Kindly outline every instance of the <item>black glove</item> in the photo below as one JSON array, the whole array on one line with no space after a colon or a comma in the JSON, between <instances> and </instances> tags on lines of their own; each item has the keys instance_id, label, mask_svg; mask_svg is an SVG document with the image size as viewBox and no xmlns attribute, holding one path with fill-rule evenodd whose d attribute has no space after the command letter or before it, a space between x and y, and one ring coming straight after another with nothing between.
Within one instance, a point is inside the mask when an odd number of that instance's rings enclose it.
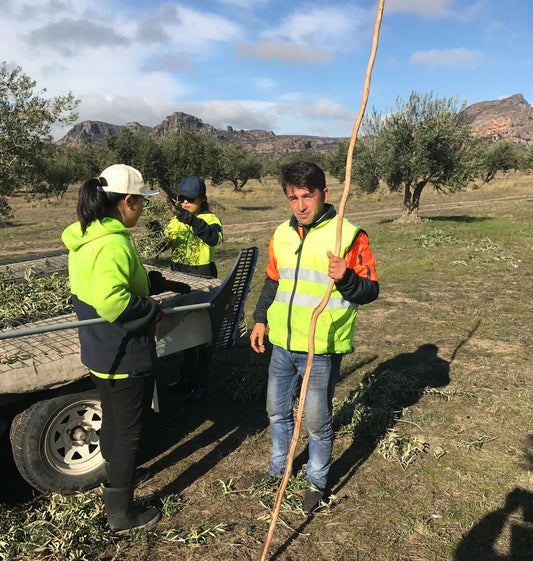
<instances>
[{"instance_id":1,"label":"black glove","mask_svg":"<svg viewBox=\"0 0 533 561\"><path fill-rule=\"evenodd\" d=\"M195 220L196 217L190 212L179 206L176 210L175 214L178 220L183 223L187 225L192 225Z\"/></svg>"},{"instance_id":2,"label":"black glove","mask_svg":"<svg viewBox=\"0 0 533 561\"><path fill-rule=\"evenodd\" d=\"M164 279L165 291L171 291L182 294L188 294L191 290L190 285L181 282Z\"/></svg>"},{"instance_id":3,"label":"black glove","mask_svg":"<svg viewBox=\"0 0 533 561\"><path fill-rule=\"evenodd\" d=\"M166 282L161 272L154 270L148 271L148 276L150 288L149 295L159 294L167 290L165 283Z\"/></svg>"}]
</instances>

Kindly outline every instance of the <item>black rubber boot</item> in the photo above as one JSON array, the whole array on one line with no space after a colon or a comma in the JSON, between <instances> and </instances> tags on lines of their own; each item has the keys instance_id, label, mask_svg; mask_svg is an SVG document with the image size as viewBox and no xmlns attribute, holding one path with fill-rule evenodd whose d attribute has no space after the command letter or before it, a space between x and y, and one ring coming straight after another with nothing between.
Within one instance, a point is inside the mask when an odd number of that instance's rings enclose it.
<instances>
[{"instance_id":1,"label":"black rubber boot","mask_svg":"<svg viewBox=\"0 0 533 561\"><path fill-rule=\"evenodd\" d=\"M134 486L138 485L149 479L150 473L148 469L143 467L137 467L135 471L134 480ZM105 462L104 464L106 476L106 484L109 485L110 483L110 466L109 462Z\"/></svg>"},{"instance_id":2,"label":"black rubber boot","mask_svg":"<svg viewBox=\"0 0 533 561\"><path fill-rule=\"evenodd\" d=\"M113 534L120 535L126 534L129 530L137 528L143 528L151 526L158 522L161 516L159 509L155 507L149 507L139 512L136 512L133 505L133 488L114 488L103 486L103 494L108 524Z\"/></svg>"}]
</instances>

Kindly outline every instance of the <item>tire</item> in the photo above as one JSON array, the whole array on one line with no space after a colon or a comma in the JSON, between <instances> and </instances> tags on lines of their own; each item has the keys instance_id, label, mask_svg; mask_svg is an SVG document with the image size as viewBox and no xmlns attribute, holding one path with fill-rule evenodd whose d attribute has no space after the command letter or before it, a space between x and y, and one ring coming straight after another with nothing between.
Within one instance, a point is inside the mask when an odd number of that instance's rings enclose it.
<instances>
[{"instance_id":1,"label":"tire","mask_svg":"<svg viewBox=\"0 0 533 561\"><path fill-rule=\"evenodd\" d=\"M54 492L68 494L93 488L105 480L104 461L100 453L99 435L102 419L100 400L95 390L80 393L63 395L34 403L27 409L19 413L12 421L10 432L11 446L15 463L22 477L32 486L43 493Z\"/></svg>"}]
</instances>

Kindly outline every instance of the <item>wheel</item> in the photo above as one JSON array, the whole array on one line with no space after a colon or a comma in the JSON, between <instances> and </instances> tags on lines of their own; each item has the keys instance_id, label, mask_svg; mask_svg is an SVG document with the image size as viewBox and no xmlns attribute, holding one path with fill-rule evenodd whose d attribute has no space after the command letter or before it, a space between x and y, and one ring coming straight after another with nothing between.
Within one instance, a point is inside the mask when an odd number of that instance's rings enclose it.
<instances>
[{"instance_id":1,"label":"wheel","mask_svg":"<svg viewBox=\"0 0 533 561\"><path fill-rule=\"evenodd\" d=\"M18 414L12 421L10 432L10 439L15 463L23 478L36 489L44 493L52 491L68 494L92 488L105 480L104 461L100 452L99 435L102 419L100 400L96 391L92 390L87 392L67 395L62 395L34 403L27 409Z\"/></svg>"}]
</instances>

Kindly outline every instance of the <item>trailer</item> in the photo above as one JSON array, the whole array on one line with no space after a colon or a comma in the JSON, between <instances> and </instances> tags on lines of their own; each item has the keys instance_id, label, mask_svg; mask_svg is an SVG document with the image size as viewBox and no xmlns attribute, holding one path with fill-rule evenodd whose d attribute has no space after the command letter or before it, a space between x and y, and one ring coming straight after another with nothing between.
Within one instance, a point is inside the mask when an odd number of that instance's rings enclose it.
<instances>
[{"instance_id":1,"label":"trailer","mask_svg":"<svg viewBox=\"0 0 533 561\"><path fill-rule=\"evenodd\" d=\"M87 389L88 370L81 364L76 315L71 313L0 330L0 427L8 428L14 461L22 477L35 488L44 493L51 492L70 493L95 487L105 479L104 462L100 451L99 436L102 420L100 400L95 389ZM166 278L191 285L189 294L163 293L154 297L167 312L156 328L157 358L172 356L186 349L207 344L213 345L214 351L230 347L236 338L246 298L254 272L258 254L256 247L241 250L226 280L199 277L152 266L145 267L161 271ZM66 274L68 256L66 250L23 259L0 261L0 274L9 271L9 282L17 282L30 269L34 275Z\"/></svg>"}]
</instances>

